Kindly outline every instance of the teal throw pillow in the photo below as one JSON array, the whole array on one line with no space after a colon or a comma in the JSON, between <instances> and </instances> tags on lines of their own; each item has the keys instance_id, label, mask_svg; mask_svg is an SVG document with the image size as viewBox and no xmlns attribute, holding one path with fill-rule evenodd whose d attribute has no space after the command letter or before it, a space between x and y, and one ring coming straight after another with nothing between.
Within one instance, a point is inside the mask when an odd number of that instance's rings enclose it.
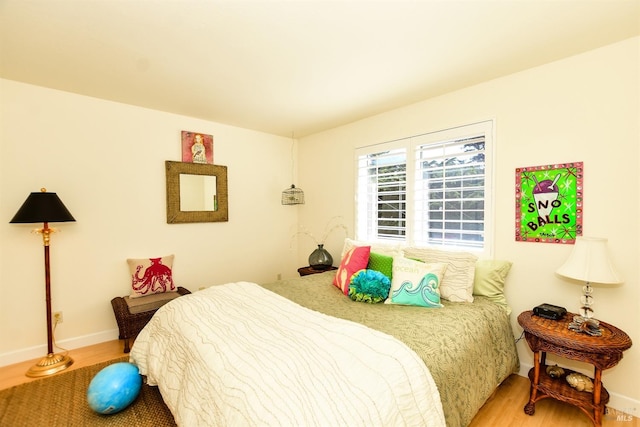
<instances>
[{"instance_id":1,"label":"teal throw pillow","mask_svg":"<svg viewBox=\"0 0 640 427\"><path fill-rule=\"evenodd\" d=\"M425 263L402 257L394 257L393 268L393 278L389 296L387 303L394 304L422 306L423 307L442 307L440 293L440 285L448 265L441 263Z\"/></svg>"},{"instance_id":2,"label":"teal throw pillow","mask_svg":"<svg viewBox=\"0 0 640 427\"><path fill-rule=\"evenodd\" d=\"M388 296L390 290L391 282L387 276L378 271L368 269L364 269L357 272L352 276L349 288L349 296L353 301L372 303L378 303L383 302Z\"/></svg>"}]
</instances>

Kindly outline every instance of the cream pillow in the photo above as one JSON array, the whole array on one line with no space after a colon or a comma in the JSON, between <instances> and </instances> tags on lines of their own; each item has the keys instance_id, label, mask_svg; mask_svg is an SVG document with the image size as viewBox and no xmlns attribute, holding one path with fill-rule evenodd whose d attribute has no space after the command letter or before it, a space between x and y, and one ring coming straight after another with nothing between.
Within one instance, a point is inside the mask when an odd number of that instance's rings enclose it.
<instances>
[{"instance_id":1,"label":"cream pillow","mask_svg":"<svg viewBox=\"0 0 640 427\"><path fill-rule=\"evenodd\" d=\"M400 244L385 243L375 242L374 243L354 240L349 238L345 238L341 256L342 257L351 249L355 247L368 246L371 248L371 252L373 252L384 255L393 256L402 256L402 245Z\"/></svg>"},{"instance_id":2,"label":"cream pillow","mask_svg":"<svg viewBox=\"0 0 640 427\"><path fill-rule=\"evenodd\" d=\"M404 248L404 256L408 258L418 259L427 263L442 263L447 264L440 290L442 298L454 302L473 302L473 290L476 262L479 258L472 253L457 251L451 251L427 248L408 247Z\"/></svg>"}]
</instances>

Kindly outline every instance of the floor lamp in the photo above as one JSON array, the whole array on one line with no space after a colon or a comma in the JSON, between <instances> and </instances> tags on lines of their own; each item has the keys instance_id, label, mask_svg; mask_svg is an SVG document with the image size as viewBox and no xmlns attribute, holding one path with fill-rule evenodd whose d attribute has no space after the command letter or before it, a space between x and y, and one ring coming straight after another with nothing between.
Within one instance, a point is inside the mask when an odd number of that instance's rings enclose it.
<instances>
[{"instance_id":1,"label":"floor lamp","mask_svg":"<svg viewBox=\"0 0 640 427\"><path fill-rule=\"evenodd\" d=\"M55 193L48 192L43 187L40 192L32 192L9 223L44 223L43 228L34 231L42 234L44 247L45 279L48 351L47 355L27 371L26 375L30 377L40 377L50 375L63 370L70 366L74 361L66 354L54 354L53 349L52 316L51 306L49 245L51 233L56 231L48 226L48 222L65 222L76 221Z\"/></svg>"}]
</instances>

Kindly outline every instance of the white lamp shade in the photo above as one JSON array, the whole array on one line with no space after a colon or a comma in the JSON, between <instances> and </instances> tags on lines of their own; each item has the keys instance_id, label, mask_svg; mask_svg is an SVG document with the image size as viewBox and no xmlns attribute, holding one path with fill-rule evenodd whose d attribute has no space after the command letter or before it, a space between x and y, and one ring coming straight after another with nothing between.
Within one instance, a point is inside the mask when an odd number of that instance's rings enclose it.
<instances>
[{"instance_id":1,"label":"white lamp shade","mask_svg":"<svg viewBox=\"0 0 640 427\"><path fill-rule=\"evenodd\" d=\"M563 265L557 269L556 273L562 276L573 279L591 283L612 284L617 284L623 281L616 271L612 263L607 246L607 239L603 238L583 237L577 237L572 251L569 257Z\"/></svg>"}]
</instances>

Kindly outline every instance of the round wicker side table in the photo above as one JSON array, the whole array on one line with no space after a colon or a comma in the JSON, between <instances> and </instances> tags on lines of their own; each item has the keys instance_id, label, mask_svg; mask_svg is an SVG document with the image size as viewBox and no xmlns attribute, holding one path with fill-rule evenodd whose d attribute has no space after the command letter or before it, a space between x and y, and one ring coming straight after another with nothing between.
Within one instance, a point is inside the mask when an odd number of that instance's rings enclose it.
<instances>
[{"instance_id":1,"label":"round wicker side table","mask_svg":"<svg viewBox=\"0 0 640 427\"><path fill-rule=\"evenodd\" d=\"M573 331L568 328L575 314L567 313L562 319L552 320L534 315L532 311L525 311L518 316L518 323L523 327L526 341L534 354L534 366L528 373L531 382L530 399L523 409L526 414L531 415L535 414L535 402L549 397L578 406L591 420L595 426L601 426L606 405L609 400L609 394L602 384L602 371L616 365L622 358L622 353L633 345L631 340L625 332L605 322L600 322L602 336L597 337ZM569 386L565 378L574 371L565 368L565 374L558 378L553 378L546 373L546 355L547 351L568 359L585 362L594 365L593 392L579 391Z\"/></svg>"}]
</instances>

